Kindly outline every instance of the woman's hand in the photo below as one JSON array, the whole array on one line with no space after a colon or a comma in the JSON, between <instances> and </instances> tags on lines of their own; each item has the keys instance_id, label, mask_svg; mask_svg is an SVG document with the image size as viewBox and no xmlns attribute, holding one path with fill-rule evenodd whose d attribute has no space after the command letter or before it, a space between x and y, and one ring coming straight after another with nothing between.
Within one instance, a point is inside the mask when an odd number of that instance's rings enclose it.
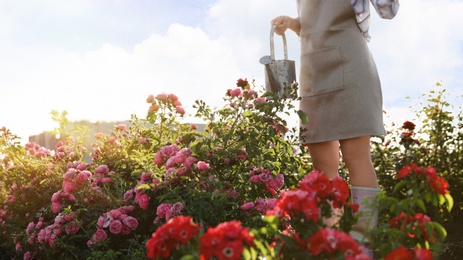
<instances>
[{"instance_id":1,"label":"woman's hand","mask_svg":"<svg viewBox=\"0 0 463 260\"><path fill-rule=\"evenodd\" d=\"M275 33L279 35L280 35L284 34L287 29L292 29L295 33L299 35L300 31L300 24L299 20L288 16L279 16L271 20L271 26L275 27Z\"/></svg>"}]
</instances>

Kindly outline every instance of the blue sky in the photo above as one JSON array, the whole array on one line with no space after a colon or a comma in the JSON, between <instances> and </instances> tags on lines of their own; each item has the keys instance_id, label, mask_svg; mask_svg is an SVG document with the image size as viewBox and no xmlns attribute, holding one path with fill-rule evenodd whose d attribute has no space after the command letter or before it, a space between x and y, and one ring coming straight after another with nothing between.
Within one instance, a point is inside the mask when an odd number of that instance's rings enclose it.
<instances>
[{"instance_id":1,"label":"blue sky","mask_svg":"<svg viewBox=\"0 0 463 260\"><path fill-rule=\"evenodd\" d=\"M0 127L5 126L23 138L54 127L50 114L51 109L68 111L70 120L110 121L128 119L132 113L144 118L147 108L145 100L148 95L164 92L177 94L189 113L195 113L191 107L195 99L201 99L214 106L223 105L222 98L227 89L234 87L238 78L256 79L256 86L263 86L263 67L258 61L260 57L269 53L269 25L272 18L281 14L296 16L295 1L271 0L90 0L49 0L19 1L0 0ZM463 87L463 0L402 0L398 16L393 20L382 20L373 12L370 48L375 58L383 86L384 108L395 122L413 118L414 112L407 108L440 81L446 87L452 98L462 97ZM299 39L290 32L287 36L290 59L295 60L298 68ZM276 45L277 57L281 46Z\"/></svg>"}]
</instances>

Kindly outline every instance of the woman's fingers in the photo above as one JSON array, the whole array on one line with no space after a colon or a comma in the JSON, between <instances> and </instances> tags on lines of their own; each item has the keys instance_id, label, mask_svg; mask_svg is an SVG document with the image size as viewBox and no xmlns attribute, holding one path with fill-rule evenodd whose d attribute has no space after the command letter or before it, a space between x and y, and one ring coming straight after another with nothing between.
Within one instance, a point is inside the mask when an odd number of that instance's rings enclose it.
<instances>
[{"instance_id":1,"label":"woman's fingers","mask_svg":"<svg viewBox=\"0 0 463 260\"><path fill-rule=\"evenodd\" d=\"M278 16L271 21L271 25L275 28L275 33L279 34L277 35L281 35L288 29L289 21L289 17L285 16Z\"/></svg>"}]
</instances>

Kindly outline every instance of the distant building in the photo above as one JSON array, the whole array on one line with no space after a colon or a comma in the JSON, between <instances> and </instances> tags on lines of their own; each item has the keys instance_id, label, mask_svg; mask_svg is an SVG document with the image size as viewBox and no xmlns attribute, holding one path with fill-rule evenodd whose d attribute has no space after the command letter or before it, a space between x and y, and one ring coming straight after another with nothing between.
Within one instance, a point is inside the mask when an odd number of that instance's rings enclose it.
<instances>
[{"instance_id":1,"label":"distant building","mask_svg":"<svg viewBox=\"0 0 463 260\"><path fill-rule=\"evenodd\" d=\"M95 134L98 133L108 134L115 131L117 125L124 124L128 127L132 124L128 121L104 122L95 122L95 123L87 121L79 121L75 122L71 122L69 128L77 127L85 130L85 137L84 142L89 145L88 149L91 149L90 145L95 141ZM45 131L45 132L35 135L29 137L29 142L33 142L37 144L50 150L56 150L56 145L59 140L54 134L49 131ZM197 124L197 131L204 131L205 127L205 124Z\"/></svg>"}]
</instances>

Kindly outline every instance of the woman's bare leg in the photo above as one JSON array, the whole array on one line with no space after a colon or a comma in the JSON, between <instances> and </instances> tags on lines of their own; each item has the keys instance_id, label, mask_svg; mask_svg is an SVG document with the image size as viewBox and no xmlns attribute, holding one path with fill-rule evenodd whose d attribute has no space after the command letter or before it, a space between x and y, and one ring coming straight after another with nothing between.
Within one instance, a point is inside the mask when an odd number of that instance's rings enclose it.
<instances>
[{"instance_id":1,"label":"woman's bare leg","mask_svg":"<svg viewBox=\"0 0 463 260\"><path fill-rule=\"evenodd\" d=\"M364 136L355 138L343 140L340 141L340 145L343 159L349 172L350 184L355 186L378 188L378 182L375 170L371 159L370 140L370 136Z\"/></svg>"},{"instance_id":2,"label":"woman's bare leg","mask_svg":"<svg viewBox=\"0 0 463 260\"><path fill-rule=\"evenodd\" d=\"M339 165L339 141L329 141L327 142L315 143L305 145L308 147L311 158L312 158L313 168L324 174L329 178L333 178L339 175L338 173Z\"/></svg>"}]
</instances>

